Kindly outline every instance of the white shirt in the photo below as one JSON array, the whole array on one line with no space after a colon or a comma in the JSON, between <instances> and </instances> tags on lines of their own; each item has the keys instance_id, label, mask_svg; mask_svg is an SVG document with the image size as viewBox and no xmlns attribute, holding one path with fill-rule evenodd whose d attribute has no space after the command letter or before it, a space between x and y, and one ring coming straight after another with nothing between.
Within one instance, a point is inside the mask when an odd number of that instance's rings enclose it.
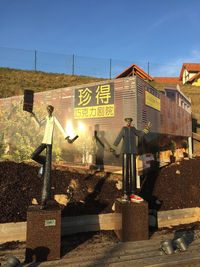
<instances>
[{"instance_id":1,"label":"white shirt","mask_svg":"<svg viewBox=\"0 0 200 267\"><path fill-rule=\"evenodd\" d=\"M59 122L54 115L50 117L48 116L40 121L38 119L34 113L33 119L34 118L36 123L41 127L45 122L46 120L46 123L44 135L42 142L42 143L47 144L53 144L53 137L54 125L56 124L59 129L65 138L67 137L67 135Z\"/></svg>"}]
</instances>

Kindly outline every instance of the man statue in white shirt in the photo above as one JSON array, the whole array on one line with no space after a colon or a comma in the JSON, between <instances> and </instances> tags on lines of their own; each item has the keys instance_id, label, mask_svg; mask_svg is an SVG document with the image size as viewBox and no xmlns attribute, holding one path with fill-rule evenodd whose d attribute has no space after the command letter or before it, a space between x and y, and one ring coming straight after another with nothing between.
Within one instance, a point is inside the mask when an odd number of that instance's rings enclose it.
<instances>
[{"instance_id":1,"label":"man statue in white shirt","mask_svg":"<svg viewBox=\"0 0 200 267\"><path fill-rule=\"evenodd\" d=\"M35 122L41 127L46 121L45 131L43 139L41 144L33 153L31 157L33 160L41 164L42 164L42 166L39 171L39 174L43 175L44 172L44 181L42 190L41 209L45 209L46 207L46 201L50 199L51 187L51 163L52 151L53 137L54 125L56 124L59 129L68 143L73 143L74 140L71 140L67 135L62 127L56 117L52 115L54 108L51 104L47 106L47 111L48 115L43 120L39 121L35 114L32 111L32 115L35 120ZM46 149L46 157L39 154L45 149Z\"/></svg>"}]
</instances>

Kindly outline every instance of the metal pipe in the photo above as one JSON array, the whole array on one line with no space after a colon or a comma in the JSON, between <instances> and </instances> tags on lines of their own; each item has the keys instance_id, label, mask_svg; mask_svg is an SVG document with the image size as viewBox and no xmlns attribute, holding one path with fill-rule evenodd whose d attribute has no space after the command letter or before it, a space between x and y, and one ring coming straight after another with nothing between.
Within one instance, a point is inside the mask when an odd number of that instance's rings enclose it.
<instances>
[{"instance_id":1,"label":"metal pipe","mask_svg":"<svg viewBox=\"0 0 200 267\"><path fill-rule=\"evenodd\" d=\"M192 158L192 153L193 155L192 150L192 137L190 137L192 136L188 137L188 146L189 154L189 158Z\"/></svg>"},{"instance_id":2,"label":"metal pipe","mask_svg":"<svg viewBox=\"0 0 200 267\"><path fill-rule=\"evenodd\" d=\"M37 51L35 49L34 62L34 68L36 72L37 69Z\"/></svg>"}]
</instances>

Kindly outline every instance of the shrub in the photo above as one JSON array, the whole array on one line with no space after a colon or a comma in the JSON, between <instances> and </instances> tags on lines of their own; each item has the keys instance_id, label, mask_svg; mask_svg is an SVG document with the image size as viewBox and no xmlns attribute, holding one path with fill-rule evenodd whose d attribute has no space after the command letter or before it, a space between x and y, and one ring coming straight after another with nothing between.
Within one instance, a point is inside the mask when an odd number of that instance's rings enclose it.
<instances>
[{"instance_id":1,"label":"shrub","mask_svg":"<svg viewBox=\"0 0 200 267\"><path fill-rule=\"evenodd\" d=\"M188 147L188 142L185 140L183 140L182 145L182 147L186 150Z\"/></svg>"},{"instance_id":2,"label":"shrub","mask_svg":"<svg viewBox=\"0 0 200 267\"><path fill-rule=\"evenodd\" d=\"M170 149L172 153L173 157L176 150L176 142L173 140L171 140L170 143Z\"/></svg>"}]
</instances>

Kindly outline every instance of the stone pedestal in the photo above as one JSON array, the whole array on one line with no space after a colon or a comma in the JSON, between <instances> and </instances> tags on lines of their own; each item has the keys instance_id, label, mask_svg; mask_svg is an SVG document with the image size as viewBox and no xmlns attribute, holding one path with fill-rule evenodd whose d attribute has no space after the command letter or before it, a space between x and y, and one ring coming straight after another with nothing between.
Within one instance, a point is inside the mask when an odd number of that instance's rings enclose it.
<instances>
[{"instance_id":1,"label":"stone pedestal","mask_svg":"<svg viewBox=\"0 0 200 267\"><path fill-rule=\"evenodd\" d=\"M61 212L60 208L56 205L52 205L48 206L46 210L41 210L39 205L29 206L27 213L27 223L26 246L26 253L25 262L34 262L52 260L60 259L61 230Z\"/></svg>"},{"instance_id":2,"label":"stone pedestal","mask_svg":"<svg viewBox=\"0 0 200 267\"><path fill-rule=\"evenodd\" d=\"M115 212L123 214L122 215L122 229L118 231L119 230L115 231L120 241L124 242L131 241L148 240L149 238L149 233L148 212L148 204L146 201L139 203L123 202L119 199L117 199L115 203Z\"/></svg>"}]
</instances>

